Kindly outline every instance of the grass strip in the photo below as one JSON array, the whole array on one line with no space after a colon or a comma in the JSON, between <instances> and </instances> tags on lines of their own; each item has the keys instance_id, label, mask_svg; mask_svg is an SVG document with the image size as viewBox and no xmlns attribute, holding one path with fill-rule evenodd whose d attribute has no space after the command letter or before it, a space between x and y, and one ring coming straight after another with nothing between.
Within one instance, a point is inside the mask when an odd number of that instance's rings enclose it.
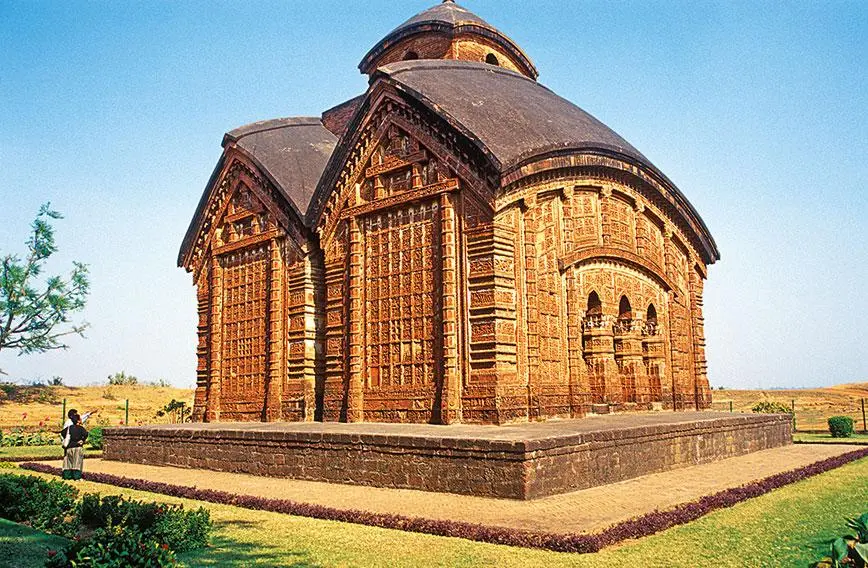
<instances>
[{"instance_id":1,"label":"grass strip","mask_svg":"<svg viewBox=\"0 0 868 568\"><path fill-rule=\"evenodd\" d=\"M868 456L868 447L822 460L809 465L700 498L665 511L656 511L618 523L600 532L591 534L558 534L488 526L462 522L429 519L342 509L285 500L265 498L129 478L109 474L85 472L84 480L155 493L251 509L428 534L461 538L488 543L544 549L562 552L585 553L595 552L623 541L648 536L669 528L691 522L709 513L770 492L775 489L815 476ZM21 463L21 468L48 474L59 474L59 468L37 463Z\"/></svg>"}]
</instances>

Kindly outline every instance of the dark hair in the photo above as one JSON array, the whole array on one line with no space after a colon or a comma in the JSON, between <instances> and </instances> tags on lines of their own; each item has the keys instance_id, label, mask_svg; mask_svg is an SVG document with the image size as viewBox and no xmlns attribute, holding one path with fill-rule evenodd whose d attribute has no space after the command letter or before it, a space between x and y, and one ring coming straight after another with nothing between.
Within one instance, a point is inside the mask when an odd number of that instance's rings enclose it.
<instances>
[{"instance_id":1,"label":"dark hair","mask_svg":"<svg viewBox=\"0 0 868 568\"><path fill-rule=\"evenodd\" d=\"M75 409L70 409L67 414L68 418L74 421L75 421L73 417L78 415L78 411Z\"/></svg>"}]
</instances>

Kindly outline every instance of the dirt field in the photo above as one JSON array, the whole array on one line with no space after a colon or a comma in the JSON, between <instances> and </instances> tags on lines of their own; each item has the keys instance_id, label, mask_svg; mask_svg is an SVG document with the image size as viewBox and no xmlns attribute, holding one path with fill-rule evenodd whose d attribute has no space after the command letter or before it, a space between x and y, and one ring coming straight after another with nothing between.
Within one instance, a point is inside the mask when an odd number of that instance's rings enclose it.
<instances>
[{"instance_id":1,"label":"dirt field","mask_svg":"<svg viewBox=\"0 0 868 568\"><path fill-rule=\"evenodd\" d=\"M8 430L14 427L23 427L27 430L56 429L60 428L63 411L63 400L66 399L67 409L74 408L82 412L98 409L97 415L89 421L89 426L102 425L119 425L125 418L125 400L129 400L129 424L169 422L167 418L156 418L156 413L173 399L185 401L188 405L192 404L194 390L140 385L130 386L112 386L104 385L87 387L47 386L23 387L12 395L19 400L12 400L4 391L0 391L0 429Z\"/></svg>"},{"instance_id":2,"label":"dirt field","mask_svg":"<svg viewBox=\"0 0 868 568\"><path fill-rule=\"evenodd\" d=\"M712 395L713 399L713 408L717 410L728 410L730 401L732 401L734 411L749 412L757 402L768 401L778 402L790 407L795 400L796 424L797 429L811 429L826 430L828 417L838 415L847 415L854 419L856 430L863 430L861 403L863 398L868 407L868 382L812 389L776 390L714 390Z\"/></svg>"},{"instance_id":3,"label":"dirt field","mask_svg":"<svg viewBox=\"0 0 868 568\"><path fill-rule=\"evenodd\" d=\"M40 421L49 429L60 425L63 399L67 398L67 408L77 408L80 412L99 408L94 424L117 425L124 417L124 403L127 398L130 402L130 424L168 422L165 418L155 418L157 411L174 399L192 404L193 390L147 386L103 386L85 387L30 387L23 401L11 401L0 393L0 429L6 430L18 426L24 426L29 430L38 430ZM862 416L860 400L864 398L868 406L868 382L813 389L781 390L713 390L713 409L727 411L731 400L735 411L748 413L756 403L763 401L775 401L789 406L795 401L797 429L827 429L827 418L834 415L849 415L855 420L857 430L862 430Z\"/></svg>"}]
</instances>

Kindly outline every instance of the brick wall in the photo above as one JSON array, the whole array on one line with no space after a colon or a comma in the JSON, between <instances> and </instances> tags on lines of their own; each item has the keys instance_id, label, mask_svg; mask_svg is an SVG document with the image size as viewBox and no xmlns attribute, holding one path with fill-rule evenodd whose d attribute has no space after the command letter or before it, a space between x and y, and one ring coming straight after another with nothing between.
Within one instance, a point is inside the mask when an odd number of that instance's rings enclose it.
<instances>
[{"instance_id":1,"label":"brick wall","mask_svg":"<svg viewBox=\"0 0 868 568\"><path fill-rule=\"evenodd\" d=\"M571 421L564 421L561 435L521 439L439 436L434 426L430 435L401 436L360 430L353 433L330 431L327 424L318 430L295 428L290 424L256 430L231 424L211 425L188 424L177 428L157 427L108 428L105 433L104 459L298 479L521 499L531 499L614 482L650 473L699 464L791 443L791 424L787 415L723 415L709 419L706 412L701 420L635 426L606 431L570 432ZM534 425L527 425L521 432L533 432Z\"/></svg>"}]
</instances>

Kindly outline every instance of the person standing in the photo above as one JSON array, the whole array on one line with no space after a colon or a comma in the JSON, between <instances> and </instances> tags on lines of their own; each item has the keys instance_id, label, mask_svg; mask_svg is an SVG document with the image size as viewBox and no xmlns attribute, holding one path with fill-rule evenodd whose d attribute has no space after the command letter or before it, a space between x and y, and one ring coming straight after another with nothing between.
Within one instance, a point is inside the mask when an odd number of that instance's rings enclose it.
<instances>
[{"instance_id":1,"label":"person standing","mask_svg":"<svg viewBox=\"0 0 868 568\"><path fill-rule=\"evenodd\" d=\"M83 446L88 436L88 431L82 426L82 419L80 415L76 414L69 416L72 424L63 430L62 435L65 443L64 448L64 454L62 478L69 480L80 480L82 475L84 452Z\"/></svg>"}]
</instances>

